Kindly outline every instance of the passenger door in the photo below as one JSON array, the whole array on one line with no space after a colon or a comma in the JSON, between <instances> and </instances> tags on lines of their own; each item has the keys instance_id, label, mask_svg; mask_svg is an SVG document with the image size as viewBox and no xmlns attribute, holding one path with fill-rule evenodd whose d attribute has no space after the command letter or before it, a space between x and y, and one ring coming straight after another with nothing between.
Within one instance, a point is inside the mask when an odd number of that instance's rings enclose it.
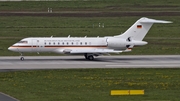
<instances>
[{"instance_id":1,"label":"passenger door","mask_svg":"<svg viewBox=\"0 0 180 101\"><path fill-rule=\"evenodd\" d=\"M39 50L39 40L35 39L32 39L32 52L38 52Z\"/></svg>"}]
</instances>

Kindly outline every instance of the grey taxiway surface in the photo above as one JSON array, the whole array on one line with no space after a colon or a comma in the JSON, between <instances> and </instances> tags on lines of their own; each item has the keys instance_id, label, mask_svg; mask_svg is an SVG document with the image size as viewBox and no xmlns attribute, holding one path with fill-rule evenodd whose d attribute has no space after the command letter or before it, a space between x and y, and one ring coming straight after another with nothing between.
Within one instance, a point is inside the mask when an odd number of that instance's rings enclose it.
<instances>
[{"instance_id":1,"label":"grey taxiway surface","mask_svg":"<svg viewBox=\"0 0 180 101\"><path fill-rule=\"evenodd\" d=\"M83 56L27 56L23 57L26 59L23 61L21 61L18 56L4 57L0 57L0 70L1 72L6 71L21 69L64 69L83 68L176 68L180 68L180 55L120 55L116 56L101 56L94 59L96 60L93 61L85 60Z\"/></svg>"}]
</instances>

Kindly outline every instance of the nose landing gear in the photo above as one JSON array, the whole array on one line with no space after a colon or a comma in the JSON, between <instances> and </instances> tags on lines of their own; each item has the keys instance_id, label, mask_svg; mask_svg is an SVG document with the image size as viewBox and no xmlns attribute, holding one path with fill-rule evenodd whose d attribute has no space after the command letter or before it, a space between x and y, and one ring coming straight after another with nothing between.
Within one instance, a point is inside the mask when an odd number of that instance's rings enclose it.
<instances>
[{"instance_id":1,"label":"nose landing gear","mask_svg":"<svg viewBox=\"0 0 180 101\"><path fill-rule=\"evenodd\" d=\"M19 53L21 54L20 57L21 55L20 60L23 61L24 61L23 53Z\"/></svg>"},{"instance_id":2,"label":"nose landing gear","mask_svg":"<svg viewBox=\"0 0 180 101\"><path fill-rule=\"evenodd\" d=\"M23 61L24 61L24 57L21 57L20 60Z\"/></svg>"}]
</instances>

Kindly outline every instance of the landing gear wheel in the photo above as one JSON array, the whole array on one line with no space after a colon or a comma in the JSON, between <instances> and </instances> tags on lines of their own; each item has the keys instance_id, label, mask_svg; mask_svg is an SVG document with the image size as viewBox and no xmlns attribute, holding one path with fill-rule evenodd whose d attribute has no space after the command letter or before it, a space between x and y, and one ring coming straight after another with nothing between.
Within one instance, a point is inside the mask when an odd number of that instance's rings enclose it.
<instances>
[{"instance_id":1,"label":"landing gear wheel","mask_svg":"<svg viewBox=\"0 0 180 101\"><path fill-rule=\"evenodd\" d=\"M91 56L88 56L89 61L90 60L94 60L94 59L93 55L89 55Z\"/></svg>"},{"instance_id":2,"label":"landing gear wheel","mask_svg":"<svg viewBox=\"0 0 180 101\"><path fill-rule=\"evenodd\" d=\"M20 60L23 61L24 61L24 57L21 57Z\"/></svg>"},{"instance_id":3,"label":"landing gear wheel","mask_svg":"<svg viewBox=\"0 0 180 101\"><path fill-rule=\"evenodd\" d=\"M85 59L90 60L94 60L94 56L91 54L89 54L85 53L84 55Z\"/></svg>"},{"instance_id":4,"label":"landing gear wheel","mask_svg":"<svg viewBox=\"0 0 180 101\"><path fill-rule=\"evenodd\" d=\"M21 56L20 60L23 61L24 61L23 53L20 52L20 56Z\"/></svg>"}]
</instances>

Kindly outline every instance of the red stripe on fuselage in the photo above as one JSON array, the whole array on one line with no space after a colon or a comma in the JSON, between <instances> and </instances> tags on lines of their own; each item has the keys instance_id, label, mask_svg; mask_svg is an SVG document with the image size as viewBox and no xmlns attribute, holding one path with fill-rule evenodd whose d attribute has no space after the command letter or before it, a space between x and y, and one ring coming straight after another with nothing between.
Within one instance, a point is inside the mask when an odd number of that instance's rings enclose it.
<instances>
[{"instance_id":1,"label":"red stripe on fuselage","mask_svg":"<svg viewBox=\"0 0 180 101\"><path fill-rule=\"evenodd\" d=\"M67 48L65 47L72 48L82 48L80 47L85 48L93 48L104 47L108 47L106 46L43 46L46 48ZM27 48L38 47L42 47L40 46L12 46L10 47L19 48Z\"/></svg>"}]
</instances>

